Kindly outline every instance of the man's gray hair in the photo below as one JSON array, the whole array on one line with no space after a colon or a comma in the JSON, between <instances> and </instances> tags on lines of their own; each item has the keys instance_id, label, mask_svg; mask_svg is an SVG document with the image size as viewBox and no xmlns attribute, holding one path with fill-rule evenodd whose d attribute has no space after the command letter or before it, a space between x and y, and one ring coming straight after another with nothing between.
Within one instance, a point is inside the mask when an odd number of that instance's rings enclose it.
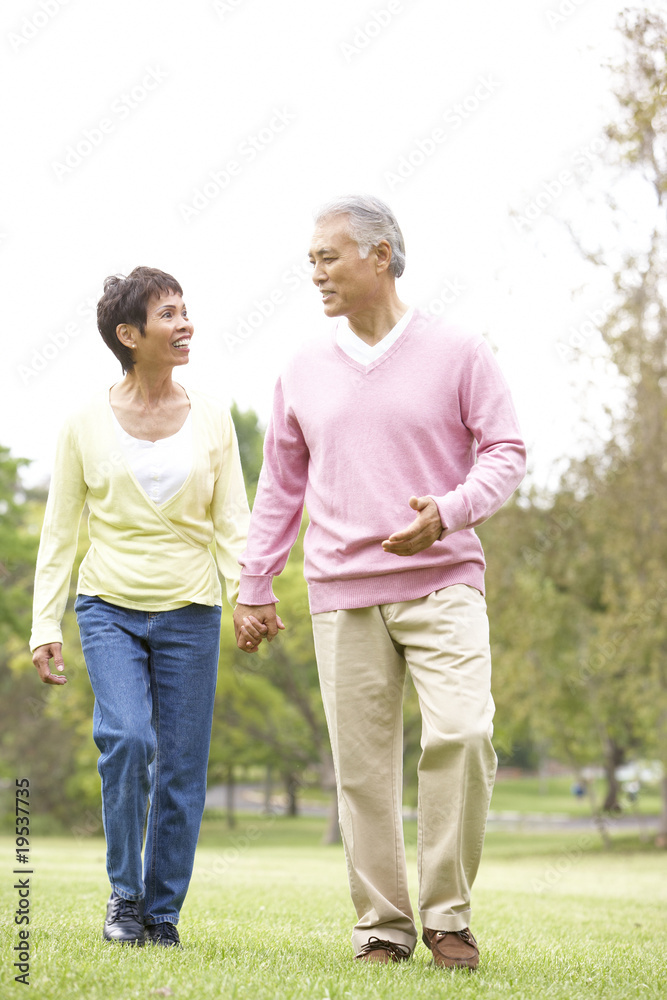
<instances>
[{"instance_id":1,"label":"man's gray hair","mask_svg":"<svg viewBox=\"0 0 667 1000\"><path fill-rule=\"evenodd\" d=\"M390 244L392 255L389 271L396 279L403 274L405 267L405 244L399 225L394 215L387 205L378 198L371 196L347 196L334 199L323 205L315 214L315 222L318 223L328 217L345 214L349 216L350 224L350 234L358 246L360 256L363 260L368 256L370 249L385 240Z\"/></svg>"}]
</instances>

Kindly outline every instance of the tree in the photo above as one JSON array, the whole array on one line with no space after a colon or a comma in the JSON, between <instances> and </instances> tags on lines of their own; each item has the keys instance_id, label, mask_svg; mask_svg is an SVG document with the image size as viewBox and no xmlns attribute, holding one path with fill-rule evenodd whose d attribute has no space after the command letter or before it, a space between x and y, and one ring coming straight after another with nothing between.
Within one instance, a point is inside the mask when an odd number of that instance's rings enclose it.
<instances>
[{"instance_id":1,"label":"tree","mask_svg":"<svg viewBox=\"0 0 667 1000\"><path fill-rule=\"evenodd\" d=\"M26 492L20 481L20 469L28 464L26 460L11 458L8 448L0 448L0 571L3 581L0 599L0 742L2 749L2 777L12 779L18 776L28 776L35 802L39 803L39 816L50 814L66 823L81 817L93 801L85 801L76 792L69 801L68 786L77 770L77 755L82 741L77 728L79 719L63 717L62 706L73 698L70 690L63 700L64 692L41 684L33 667L28 647L31 620L32 586L39 534L45 497L41 491ZM93 744L88 732L87 742Z\"/></svg>"},{"instance_id":2,"label":"tree","mask_svg":"<svg viewBox=\"0 0 667 1000\"><path fill-rule=\"evenodd\" d=\"M240 683L247 683L251 677L281 694L282 707L276 703L273 712L264 717L260 729L256 724L251 731L275 752L270 763L282 775L290 803L290 811L296 811L296 798L306 768L317 767L326 780L332 772L331 755L325 718L320 695L306 585L303 576L303 541L304 525L277 585L280 593L280 614L285 618L286 628L270 645L263 643L256 654L249 656L240 651L236 651L235 668Z\"/></svg>"},{"instance_id":3,"label":"tree","mask_svg":"<svg viewBox=\"0 0 667 1000\"><path fill-rule=\"evenodd\" d=\"M231 621L223 621L219 675L209 774L211 780L232 778L237 767L262 766L281 776L288 798L288 811L295 813L298 807L298 792L304 784L306 771L314 767L330 784L332 768L327 731L320 697L306 587L302 569L304 525L280 579L280 608L288 628L269 646L264 642L256 654L249 656L236 648ZM235 423L249 500L254 497L262 461L263 432L253 410L243 413L233 406L232 415Z\"/></svg>"},{"instance_id":4,"label":"tree","mask_svg":"<svg viewBox=\"0 0 667 1000\"><path fill-rule=\"evenodd\" d=\"M616 424L614 438L605 448L595 469L590 463L579 468L579 484L595 495L607 529L603 547L609 566L604 581L605 618L600 624L600 647L614 650L604 678L612 674L625 678L624 695L634 702L636 721L633 734L649 726L651 748L661 758L664 770L661 842L667 847L667 635L665 605L667 594L667 369L667 218L664 211L667 197L667 23L662 15L635 8L620 15L620 29L626 44L625 60L616 69L616 94L621 118L607 128L611 155L619 171L641 178L655 205L655 215L642 243L620 254L616 249L587 251L588 258L604 266L613 266L616 305L600 329L611 359L627 386L627 411ZM611 206L614 216L622 228L623 205ZM631 743L633 733L622 734Z\"/></svg>"},{"instance_id":5,"label":"tree","mask_svg":"<svg viewBox=\"0 0 667 1000\"><path fill-rule=\"evenodd\" d=\"M8 448L0 446L0 576L3 585L0 591L0 635L4 649L9 636L23 636L30 622L31 603L29 586L37 548L36 538L29 533L26 506L26 497L19 480L19 470L29 464L28 459L12 458Z\"/></svg>"},{"instance_id":6,"label":"tree","mask_svg":"<svg viewBox=\"0 0 667 1000\"><path fill-rule=\"evenodd\" d=\"M587 247L585 237L573 224L568 227L587 260L613 274L613 303L599 327L609 360L623 379L626 390L626 411L614 420L611 438L582 461L573 461L554 498L529 498L523 569L506 552L503 573L512 573L511 592L524 598L522 621L506 607L499 623L524 651L523 670L533 669L538 698L528 696L534 740L538 723L556 753L580 764L592 755L604 762L609 788L604 806L611 811L619 806L616 767L630 753L659 755L665 769L662 843L667 843L667 639L665 607L667 596L667 287L664 264L667 260L667 221L664 210L667 191L667 75L665 47L667 28L663 17L640 9L622 13L619 26L627 47L624 62L615 70L619 120L607 127L609 162L604 170L637 177L652 198L656 214L644 235L632 245L621 195L614 201L609 188L604 197L607 213L615 222L620 236L613 246ZM521 670L507 652L511 680L516 683ZM512 718L515 727L523 722L515 709ZM498 516L511 520L511 507Z\"/></svg>"},{"instance_id":7,"label":"tree","mask_svg":"<svg viewBox=\"0 0 667 1000\"><path fill-rule=\"evenodd\" d=\"M263 439L264 435L256 413L252 410L242 411L237 407L236 403L232 403L230 410L235 427L248 498L251 505L254 499L263 459Z\"/></svg>"}]
</instances>

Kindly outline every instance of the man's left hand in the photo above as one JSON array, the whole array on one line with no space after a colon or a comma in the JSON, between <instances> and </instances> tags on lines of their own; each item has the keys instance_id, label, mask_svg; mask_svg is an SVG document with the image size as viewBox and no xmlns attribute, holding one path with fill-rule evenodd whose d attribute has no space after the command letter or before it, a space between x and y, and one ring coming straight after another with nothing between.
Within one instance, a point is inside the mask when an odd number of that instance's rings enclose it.
<instances>
[{"instance_id":1,"label":"man's left hand","mask_svg":"<svg viewBox=\"0 0 667 1000\"><path fill-rule=\"evenodd\" d=\"M276 603L264 605L249 605L237 604L233 613L233 620L238 648L247 653L255 653L264 637L270 643L280 630L286 629L276 611Z\"/></svg>"},{"instance_id":2,"label":"man's left hand","mask_svg":"<svg viewBox=\"0 0 667 1000\"><path fill-rule=\"evenodd\" d=\"M412 523L402 530L394 533L386 540L382 542L383 551L402 556L410 556L428 548L440 537L443 529L438 509L434 500L428 496L418 498L414 496L409 499L409 506L419 513Z\"/></svg>"}]
</instances>

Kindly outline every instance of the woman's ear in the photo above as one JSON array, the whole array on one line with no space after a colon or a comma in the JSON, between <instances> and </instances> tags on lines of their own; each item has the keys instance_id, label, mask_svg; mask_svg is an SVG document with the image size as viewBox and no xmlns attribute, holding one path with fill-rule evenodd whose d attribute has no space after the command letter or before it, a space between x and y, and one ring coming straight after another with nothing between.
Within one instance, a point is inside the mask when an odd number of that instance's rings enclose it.
<instances>
[{"instance_id":1,"label":"woman's ear","mask_svg":"<svg viewBox=\"0 0 667 1000\"><path fill-rule=\"evenodd\" d=\"M136 334L134 328L125 323L117 325L116 330L116 335L119 341L125 346L129 348L134 348L136 345Z\"/></svg>"}]
</instances>

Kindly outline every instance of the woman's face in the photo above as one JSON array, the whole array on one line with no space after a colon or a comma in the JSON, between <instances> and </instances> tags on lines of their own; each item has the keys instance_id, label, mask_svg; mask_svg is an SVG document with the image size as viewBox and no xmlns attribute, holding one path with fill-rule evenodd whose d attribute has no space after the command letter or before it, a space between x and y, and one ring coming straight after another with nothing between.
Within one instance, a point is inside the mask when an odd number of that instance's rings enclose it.
<instances>
[{"instance_id":1,"label":"woman's face","mask_svg":"<svg viewBox=\"0 0 667 1000\"><path fill-rule=\"evenodd\" d=\"M190 341L194 331L193 325L187 315L187 310L181 296L176 293L167 293L158 297L153 295L147 304L147 318L144 338L138 332L134 342L133 355L136 365L153 368L165 366L170 367L188 364Z\"/></svg>"}]
</instances>

